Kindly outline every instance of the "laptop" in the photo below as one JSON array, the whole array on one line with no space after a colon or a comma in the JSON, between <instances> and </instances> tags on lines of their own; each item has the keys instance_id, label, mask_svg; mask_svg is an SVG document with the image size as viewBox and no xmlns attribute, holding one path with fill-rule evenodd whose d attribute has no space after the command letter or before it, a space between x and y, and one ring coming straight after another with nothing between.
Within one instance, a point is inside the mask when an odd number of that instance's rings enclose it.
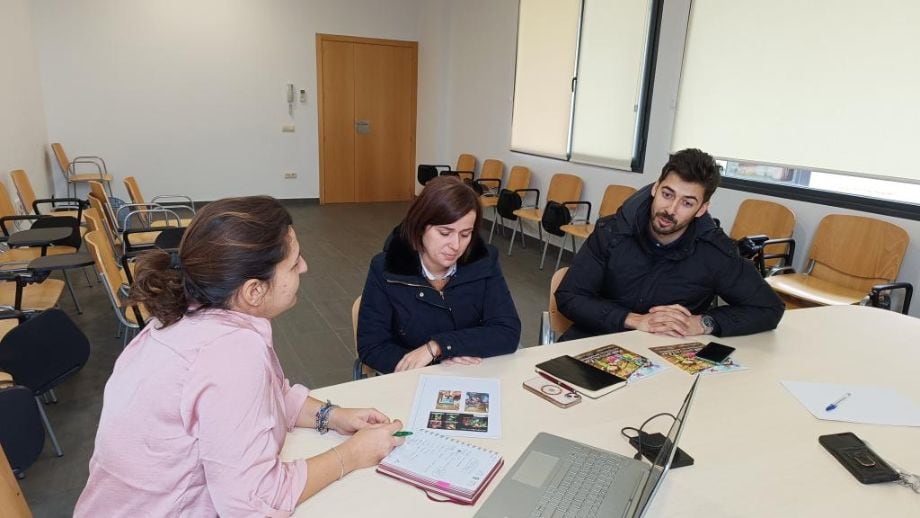
<instances>
[{"instance_id":1,"label":"laptop","mask_svg":"<svg viewBox=\"0 0 920 518\"><path fill-rule=\"evenodd\" d=\"M653 464L546 433L539 433L475 515L476 518L599 517L639 517L643 516L670 466L699 380L697 375Z\"/></svg>"}]
</instances>

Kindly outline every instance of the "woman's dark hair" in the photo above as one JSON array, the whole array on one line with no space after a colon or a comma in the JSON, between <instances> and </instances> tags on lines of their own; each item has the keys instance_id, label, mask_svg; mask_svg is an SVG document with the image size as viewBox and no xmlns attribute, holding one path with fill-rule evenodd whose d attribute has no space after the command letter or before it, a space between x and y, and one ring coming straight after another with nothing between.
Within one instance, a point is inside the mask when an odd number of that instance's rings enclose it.
<instances>
[{"instance_id":1,"label":"woman's dark hair","mask_svg":"<svg viewBox=\"0 0 920 518\"><path fill-rule=\"evenodd\" d=\"M271 280L276 266L289 252L289 228L292 223L291 215L276 199L266 196L221 199L208 204L200 210L185 231L177 254L159 250L146 251L139 256L135 272L136 280L131 290L130 303L144 305L166 328L191 312L208 308L228 309L236 292L248 279Z\"/></svg>"},{"instance_id":2,"label":"woman's dark hair","mask_svg":"<svg viewBox=\"0 0 920 518\"><path fill-rule=\"evenodd\" d=\"M454 223L470 212L475 210L474 232L480 228L482 213L478 194L459 178L452 176L439 176L429 181L425 186L422 192L413 203L401 225L401 237L412 246L413 250L418 251L423 247L422 238L424 233L429 226L436 225L444 225ZM469 246L464 253L464 258L469 251Z\"/></svg>"},{"instance_id":3,"label":"woman's dark hair","mask_svg":"<svg viewBox=\"0 0 920 518\"><path fill-rule=\"evenodd\" d=\"M721 169L712 156L698 149L688 148L670 155L669 160L664 166L658 181L662 183L671 171L685 182L700 184L704 189L703 202L707 202L719 186L721 179Z\"/></svg>"}]
</instances>

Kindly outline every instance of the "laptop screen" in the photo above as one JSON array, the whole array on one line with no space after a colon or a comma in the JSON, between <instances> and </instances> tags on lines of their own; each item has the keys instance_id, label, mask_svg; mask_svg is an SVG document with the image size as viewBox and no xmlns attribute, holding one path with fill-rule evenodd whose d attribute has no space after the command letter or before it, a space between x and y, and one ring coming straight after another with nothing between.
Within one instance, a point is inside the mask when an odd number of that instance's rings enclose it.
<instances>
[{"instance_id":1,"label":"laptop screen","mask_svg":"<svg viewBox=\"0 0 920 518\"><path fill-rule=\"evenodd\" d=\"M699 380L699 375L697 375L666 437L665 442L654 462L645 483L637 490L638 502L632 516L639 517L643 515L669 467L676 450L676 445L680 437L683 426Z\"/></svg>"}]
</instances>

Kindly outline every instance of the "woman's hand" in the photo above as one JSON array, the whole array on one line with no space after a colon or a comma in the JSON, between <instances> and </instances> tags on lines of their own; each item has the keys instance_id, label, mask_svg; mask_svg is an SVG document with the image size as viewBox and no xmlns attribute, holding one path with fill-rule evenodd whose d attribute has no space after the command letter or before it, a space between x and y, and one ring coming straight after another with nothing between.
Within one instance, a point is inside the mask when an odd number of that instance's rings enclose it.
<instances>
[{"instance_id":1,"label":"woman's hand","mask_svg":"<svg viewBox=\"0 0 920 518\"><path fill-rule=\"evenodd\" d=\"M439 354L440 350L438 345L433 342L428 342L404 355L402 359L397 364L394 372L399 372L424 367L431 364L435 357L431 355L433 349L435 354Z\"/></svg>"},{"instance_id":2,"label":"woman's hand","mask_svg":"<svg viewBox=\"0 0 920 518\"><path fill-rule=\"evenodd\" d=\"M466 356L457 356L456 357L452 357L442 360L441 365L478 365L482 362L482 358L478 357Z\"/></svg>"},{"instance_id":3,"label":"woman's hand","mask_svg":"<svg viewBox=\"0 0 920 518\"><path fill-rule=\"evenodd\" d=\"M387 416L375 409L369 408L334 408L329 417L329 427L340 434L346 435L350 435L360 430L379 424L389 424L391 421Z\"/></svg>"},{"instance_id":4,"label":"woman's hand","mask_svg":"<svg viewBox=\"0 0 920 518\"><path fill-rule=\"evenodd\" d=\"M342 455L346 472L377 465L394 448L404 442L404 438L394 437L394 433L401 430L403 425L399 419L387 424L372 424L358 431L350 438L337 448Z\"/></svg>"}]
</instances>

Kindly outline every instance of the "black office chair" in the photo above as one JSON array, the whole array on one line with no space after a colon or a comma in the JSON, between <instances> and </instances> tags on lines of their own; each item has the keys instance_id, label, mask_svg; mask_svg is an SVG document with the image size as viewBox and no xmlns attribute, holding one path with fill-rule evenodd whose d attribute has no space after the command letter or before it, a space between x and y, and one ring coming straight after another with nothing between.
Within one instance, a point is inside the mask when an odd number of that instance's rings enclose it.
<instances>
[{"instance_id":1,"label":"black office chair","mask_svg":"<svg viewBox=\"0 0 920 518\"><path fill-rule=\"evenodd\" d=\"M64 455L44 410L41 398L83 367L89 358L90 346L88 339L65 313L56 309L49 309L22 323L7 333L0 342L0 370L9 373L18 384L27 387L32 393L43 423L50 437L57 456Z\"/></svg>"},{"instance_id":2,"label":"black office chair","mask_svg":"<svg viewBox=\"0 0 920 518\"><path fill-rule=\"evenodd\" d=\"M43 448L45 436L39 411L30 389L19 384L7 387L0 387L0 413L3 417L0 421L0 446L4 451L17 478L22 478L25 470L29 468L38 458Z\"/></svg>"}]
</instances>

